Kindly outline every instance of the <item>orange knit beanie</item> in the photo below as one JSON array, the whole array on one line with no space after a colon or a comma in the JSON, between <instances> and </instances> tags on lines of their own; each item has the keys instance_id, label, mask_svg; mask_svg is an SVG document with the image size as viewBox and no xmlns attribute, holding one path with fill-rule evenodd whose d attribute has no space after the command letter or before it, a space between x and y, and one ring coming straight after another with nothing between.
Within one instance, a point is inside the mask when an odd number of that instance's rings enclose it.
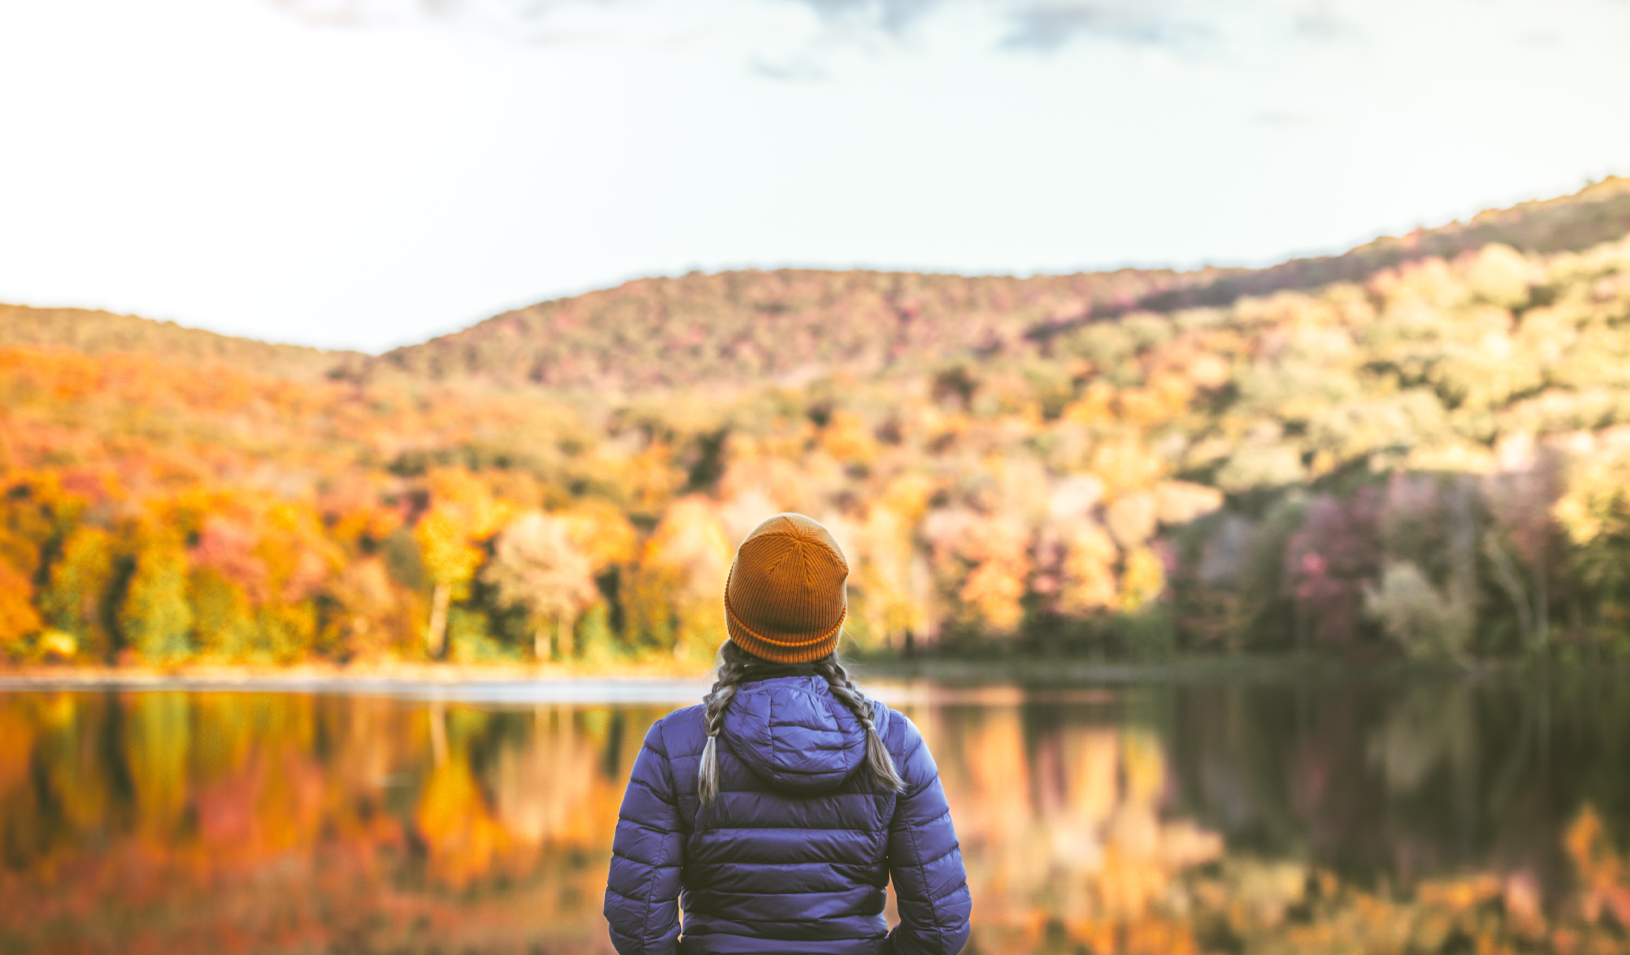
<instances>
[{"instance_id":1,"label":"orange knit beanie","mask_svg":"<svg viewBox=\"0 0 1630 955\"><path fill-rule=\"evenodd\" d=\"M846 580L849 568L841 551L825 526L799 513L782 513L765 520L740 544L727 581L724 598L730 639L752 655L776 663L800 663L818 660L834 652L846 613Z\"/></svg>"}]
</instances>

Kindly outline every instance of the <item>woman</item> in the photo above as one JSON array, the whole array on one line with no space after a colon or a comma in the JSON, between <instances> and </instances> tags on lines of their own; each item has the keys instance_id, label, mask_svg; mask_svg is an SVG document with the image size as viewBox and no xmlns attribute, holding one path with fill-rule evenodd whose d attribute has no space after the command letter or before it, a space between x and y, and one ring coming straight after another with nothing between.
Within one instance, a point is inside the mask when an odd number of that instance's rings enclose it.
<instances>
[{"instance_id":1,"label":"woman","mask_svg":"<svg viewBox=\"0 0 1630 955\"><path fill-rule=\"evenodd\" d=\"M703 704L676 711L652 726L636 759L617 825L604 910L619 954L852 955L893 952L909 955L955 955L967 940L970 899L960 853L935 763L912 721L860 695L834 654L846 610L847 563L825 526L799 514L780 514L765 521L740 545L724 591L729 640L720 648L717 681ZM901 922L890 932L883 915L887 883L893 879Z\"/></svg>"}]
</instances>

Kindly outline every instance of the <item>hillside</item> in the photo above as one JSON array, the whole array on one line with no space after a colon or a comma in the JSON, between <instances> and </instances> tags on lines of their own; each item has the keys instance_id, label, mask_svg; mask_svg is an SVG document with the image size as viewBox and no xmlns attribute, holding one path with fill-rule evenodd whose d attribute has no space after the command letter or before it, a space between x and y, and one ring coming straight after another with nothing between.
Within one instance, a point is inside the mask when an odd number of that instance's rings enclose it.
<instances>
[{"instance_id":1,"label":"hillside","mask_svg":"<svg viewBox=\"0 0 1630 955\"><path fill-rule=\"evenodd\" d=\"M750 271L639 280L611 289L507 312L464 330L368 359L345 361L345 374L358 380L394 371L437 380L474 379L496 384L623 390L783 379L802 380L839 369L861 374L914 369L964 356L1011 358L1046 352L1051 338L1090 321L1138 310L1160 311L1199 305L1226 306L1241 296L1320 287L1338 281L1359 282L1404 262L1455 255L1498 242L1529 255L1581 250L1630 232L1630 180L1609 179L1571 196L1482 213L1471 221L1375 241L1338 256L1294 260L1268 269L1138 270L1028 278L815 270Z\"/></svg>"},{"instance_id":2,"label":"hillside","mask_svg":"<svg viewBox=\"0 0 1630 955\"><path fill-rule=\"evenodd\" d=\"M797 509L827 523L851 559L849 635L863 651L1120 655L1308 651L1350 657L1487 658L1630 655L1630 189L1612 180L1577 196L1481 216L1473 222L1257 272L1133 272L1023 279L787 271L648 280L499 317L453 336L374 358L268 346L95 313L4 312L32 343L0 345L0 655L14 660L268 662L322 659L572 660L590 667L700 666L719 638L719 588L735 543L765 514Z\"/></svg>"},{"instance_id":3,"label":"hillside","mask_svg":"<svg viewBox=\"0 0 1630 955\"><path fill-rule=\"evenodd\" d=\"M318 379L467 382L613 393L702 385L730 391L758 382L802 383L838 371L865 375L916 370L962 358L1047 356L1054 338L1088 323L1133 312L1228 305L1241 297L1365 280L1383 270L1430 257L1448 258L1496 242L1528 255L1579 251L1630 232L1630 179L1608 178L1573 195L1483 212L1470 221L1375 240L1341 255L1292 260L1266 269L1212 268L1189 272L1136 269L1027 278L863 271L753 270L637 280L612 288L503 313L463 330L377 356L255 341L131 316L81 309L46 309L0 304L0 345L59 347L87 353L144 353L182 361L217 361L262 373L307 380Z\"/></svg>"},{"instance_id":4,"label":"hillside","mask_svg":"<svg viewBox=\"0 0 1630 955\"><path fill-rule=\"evenodd\" d=\"M26 346L69 349L87 354L146 353L186 362L218 362L296 379L309 380L323 377L341 361L362 356L351 353L326 351L310 347L268 343L126 315L76 308L36 308L0 304L0 346Z\"/></svg>"}]
</instances>

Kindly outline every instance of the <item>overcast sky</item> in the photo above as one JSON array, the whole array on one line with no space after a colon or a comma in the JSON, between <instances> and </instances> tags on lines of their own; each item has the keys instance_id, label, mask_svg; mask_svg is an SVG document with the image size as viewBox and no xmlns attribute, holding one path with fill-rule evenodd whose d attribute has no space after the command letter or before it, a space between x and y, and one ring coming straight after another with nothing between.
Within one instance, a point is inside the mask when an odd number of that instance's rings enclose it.
<instances>
[{"instance_id":1,"label":"overcast sky","mask_svg":"<svg viewBox=\"0 0 1630 955\"><path fill-rule=\"evenodd\" d=\"M1028 274L1134 265L1262 264L1470 215L1479 209L1576 191L1590 179L1630 172L1630 0L360 0L0 0L0 302L106 308L272 340L377 350L462 327L506 308L647 276L742 267L861 267Z\"/></svg>"}]
</instances>

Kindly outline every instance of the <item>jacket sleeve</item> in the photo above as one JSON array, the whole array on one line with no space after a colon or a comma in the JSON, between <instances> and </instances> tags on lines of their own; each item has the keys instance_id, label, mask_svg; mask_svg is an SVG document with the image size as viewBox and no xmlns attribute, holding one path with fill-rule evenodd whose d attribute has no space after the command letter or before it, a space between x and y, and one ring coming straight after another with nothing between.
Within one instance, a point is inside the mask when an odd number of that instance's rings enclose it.
<instances>
[{"instance_id":1,"label":"jacket sleeve","mask_svg":"<svg viewBox=\"0 0 1630 955\"><path fill-rule=\"evenodd\" d=\"M619 955L674 955L680 930L677 900L680 890L684 845L671 769L659 722L651 727L636 758L616 827L604 906L612 942Z\"/></svg>"},{"instance_id":2,"label":"jacket sleeve","mask_svg":"<svg viewBox=\"0 0 1630 955\"><path fill-rule=\"evenodd\" d=\"M898 799L890 827L888 853L891 878L895 886L901 923L889 934L893 951L902 955L956 955L968 941L971 900L958 842L936 764L915 726L898 712L891 718L903 724L905 756L899 768L907 786Z\"/></svg>"}]
</instances>

